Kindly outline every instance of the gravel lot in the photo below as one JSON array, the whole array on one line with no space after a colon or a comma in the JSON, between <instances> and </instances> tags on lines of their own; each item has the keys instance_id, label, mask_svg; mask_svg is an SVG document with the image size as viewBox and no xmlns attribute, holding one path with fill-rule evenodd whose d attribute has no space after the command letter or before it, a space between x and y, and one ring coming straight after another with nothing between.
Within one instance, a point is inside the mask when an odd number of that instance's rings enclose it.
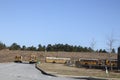
<instances>
[{"instance_id":1,"label":"gravel lot","mask_svg":"<svg viewBox=\"0 0 120 80\"><path fill-rule=\"evenodd\" d=\"M34 64L26 64L12 63L0 63L0 80L76 80L78 79L67 78L59 77L55 77L43 75L40 71L36 69Z\"/></svg>"}]
</instances>

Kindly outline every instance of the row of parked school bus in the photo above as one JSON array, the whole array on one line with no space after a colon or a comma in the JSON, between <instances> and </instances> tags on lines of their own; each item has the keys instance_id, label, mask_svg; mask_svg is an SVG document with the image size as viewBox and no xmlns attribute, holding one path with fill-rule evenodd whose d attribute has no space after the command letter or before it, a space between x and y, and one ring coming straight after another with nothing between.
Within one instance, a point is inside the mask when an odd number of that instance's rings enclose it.
<instances>
[{"instance_id":1,"label":"row of parked school bus","mask_svg":"<svg viewBox=\"0 0 120 80\"><path fill-rule=\"evenodd\" d=\"M116 59L92 59L84 58L80 58L77 60L73 61L76 67L82 67L97 68L105 68L106 67L116 69L120 69L120 46L118 49L118 58ZM46 57L45 60L45 62L50 63L56 63L67 64L71 64L72 61L71 58L67 58L53 57ZM37 61L37 57L35 55L31 55L29 58L29 63L36 63ZM23 62L23 57L21 56L15 56L15 62Z\"/></svg>"},{"instance_id":2,"label":"row of parked school bus","mask_svg":"<svg viewBox=\"0 0 120 80\"><path fill-rule=\"evenodd\" d=\"M115 60L102 59L78 59L80 60L76 61L76 63L75 63L77 67L83 67L96 68L105 68L106 67L111 68L112 66L113 69L117 69L117 60L113 59Z\"/></svg>"},{"instance_id":3,"label":"row of parked school bus","mask_svg":"<svg viewBox=\"0 0 120 80\"><path fill-rule=\"evenodd\" d=\"M19 55L16 55L15 58L14 62L19 63L25 62L24 61L23 56ZM37 61L37 57L34 55L30 55L28 62L31 63L36 63Z\"/></svg>"},{"instance_id":4,"label":"row of parked school bus","mask_svg":"<svg viewBox=\"0 0 120 80\"><path fill-rule=\"evenodd\" d=\"M83 58L79 58L78 60L72 61L71 58L65 58L51 57L46 57L46 62L53 63L57 63L68 64L72 65L69 63L75 62L73 64L77 67L81 67L96 68L103 68L107 67L108 69L112 68L110 69L119 69L120 71L120 46L118 49L118 55L117 59L97 59Z\"/></svg>"},{"instance_id":5,"label":"row of parked school bus","mask_svg":"<svg viewBox=\"0 0 120 80\"><path fill-rule=\"evenodd\" d=\"M95 59L81 58L77 59L79 60L74 61L74 63L71 62L71 58L65 58L51 57L46 57L45 62L50 63L56 63L63 64L67 64L72 65L70 64L75 64L76 67L82 67L97 68L104 68L105 66L109 68L109 67L113 67L111 68L116 69L117 68L118 60L116 59L117 60L113 59L115 60L100 59ZM32 55L30 56L28 61L30 62L28 63L36 63L37 61L37 57L34 55ZM15 56L15 62L17 62L22 63L23 61L23 57L19 55Z\"/></svg>"},{"instance_id":6,"label":"row of parked school bus","mask_svg":"<svg viewBox=\"0 0 120 80\"><path fill-rule=\"evenodd\" d=\"M92 59L84 58L80 58L77 60L73 62L75 63L72 63L70 58L64 58L50 57L46 57L46 62L49 63L56 63L67 64L72 65L70 64L75 64L76 67L83 67L96 68L102 68L106 66L108 67L108 68L112 66L113 68L117 68L117 60L113 60L101 59Z\"/></svg>"}]
</instances>

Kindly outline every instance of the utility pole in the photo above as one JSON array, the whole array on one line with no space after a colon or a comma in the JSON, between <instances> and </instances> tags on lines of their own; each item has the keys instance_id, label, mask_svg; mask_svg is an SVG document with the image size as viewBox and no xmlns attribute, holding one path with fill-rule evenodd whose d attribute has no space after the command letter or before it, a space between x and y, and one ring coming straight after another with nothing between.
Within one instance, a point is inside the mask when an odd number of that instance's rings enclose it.
<instances>
[{"instance_id":1,"label":"utility pole","mask_svg":"<svg viewBox=\"0 0 120 80\"><path fill-rule=\"evenodd\" d=\"M118 60L117 58L118 62L117 60L117 67L119 71L120 69L120 46L118 49Z\"/></svg>"}]
</instances>

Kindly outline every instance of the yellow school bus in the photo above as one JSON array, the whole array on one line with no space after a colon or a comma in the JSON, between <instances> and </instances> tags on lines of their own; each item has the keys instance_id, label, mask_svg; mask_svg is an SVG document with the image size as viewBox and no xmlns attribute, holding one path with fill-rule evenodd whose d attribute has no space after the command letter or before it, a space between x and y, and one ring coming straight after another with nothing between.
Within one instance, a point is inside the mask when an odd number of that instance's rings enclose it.
<instances>
[{"instance_id":1,"label":"yellow school bus","mask_svg":"<svg viewBox=\"0 0 120 80\"><path fill-rule=\"evenodd\" d=\"M117 60L113 59L115 60L106 60L106 66L111 67L112 66L113 67L117 67Z\"/></svg>"},{"instance_id":2,"label":"yellow school bus","mask_svg":"<svg viewBox=\"0 0 120 80\"><path fill-rule=\"evenodd\" d=\"M63 58L51 57L46 57L45 61L48 63L57 63L64 64L69 60L71 59L69 58Z\"/></svg>"},{"instance_id":3,"label":"yellow school bus","mask_svg":"<svg viewBox=\"0 0 120 80\"><path fill-rule=\"evenodd\" d=\"M17 62L22 63L22 59L23 57L19 55L18 55L16 56L15 57L15 61L13 62Z\"/></svg>"},{"instance_id":4,"label":"yellow school bus","mask_svg":"<svg viewBox=\"0 0 120 80\"><path fill-rule=\"evenodd\" d=\"M29 63L36 63L37 62L37 58L36 55L31 55L29 61Z\"/></svg>"},{"instance_id":5,"label":"yellow school bus","mask_svg":"<svg viewBox=\"0 0 120 80\"><path fill-rule=\"evenodd\" d=\"M97 59L81 59L79 60L81 65L87 65L85 66L92 65L98 65L99 60Z\"/></svg>"}]
</instances>

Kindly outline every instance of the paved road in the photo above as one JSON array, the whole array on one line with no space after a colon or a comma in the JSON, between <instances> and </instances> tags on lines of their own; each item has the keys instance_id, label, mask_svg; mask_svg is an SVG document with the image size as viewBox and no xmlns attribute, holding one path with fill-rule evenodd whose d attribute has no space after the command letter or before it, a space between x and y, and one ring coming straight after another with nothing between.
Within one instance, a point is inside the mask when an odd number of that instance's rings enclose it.
<instances>
[{"instance_id":1,"label":"paved road","mask_svg":"<svg viewBox=\"0 0 120 80\"><path fill-rule=\"evenodd\" d=\"M55 77L44 75L38 70L36 69L34 64L26 64L12 63L0 63L0 80L77 80L79 79L67 78L59 77Z\"/></svg>"}]
</instances>

